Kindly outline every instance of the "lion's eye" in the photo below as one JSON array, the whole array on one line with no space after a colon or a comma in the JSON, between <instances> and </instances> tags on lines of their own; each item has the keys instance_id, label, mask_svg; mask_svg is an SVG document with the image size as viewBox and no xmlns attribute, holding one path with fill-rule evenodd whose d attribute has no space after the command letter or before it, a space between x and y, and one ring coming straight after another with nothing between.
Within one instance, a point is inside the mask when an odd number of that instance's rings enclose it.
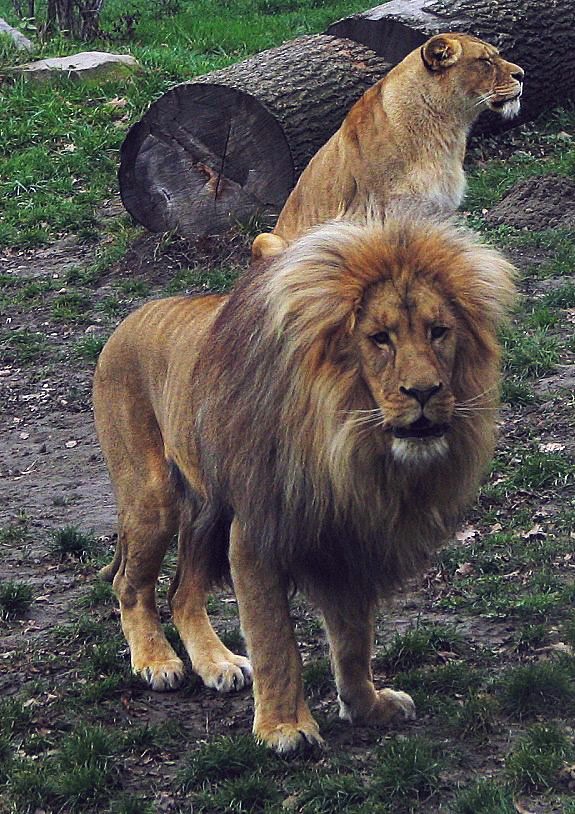
<instances>
[{"instance_id":1,"label":"lion's eye","mask_svg":"<svg viewBox=\"0 0 575 814\"><path fill-rule=\"evenodd\" d=\"M449 330L447 326L435 326L431 328L430 333L431 339L434 340L440 339L445 336L448 331Z\"/></svg>"},{"instance_id":2,"label":"lion's eye","mask_svg":"<svg viewBox=\"0 0 575 814\"><path fill-rule=\"evenodd\" d=\"M370 338L378 347L389 345L390 343L390 337L388 331L381 331L377 333L370 336Z\"/></svg>"},{"instance_id":3,"label":"lion's eye","mask_svg":"<svg viewBox=\"0 0 575 814\"><path fill-rule=\"evenodd\" d=\"M481 57L480 56L479 61L489 66L491 66L494 64L491 58L487 57Z\"/></svg>"}]
</instances>

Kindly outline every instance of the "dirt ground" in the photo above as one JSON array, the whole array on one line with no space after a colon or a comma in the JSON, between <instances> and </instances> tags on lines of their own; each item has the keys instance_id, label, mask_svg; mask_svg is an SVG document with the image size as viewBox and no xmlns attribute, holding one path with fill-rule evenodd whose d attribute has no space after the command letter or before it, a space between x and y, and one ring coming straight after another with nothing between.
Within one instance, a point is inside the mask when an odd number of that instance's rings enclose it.
<instances>
[{"instance_id":1,"label":"dirt ground","mask_svg":"<svg viewBox=\"0 0 575 814\"><path fill-rule=\"evenodd\" d=\"M76 651L64 644L56 654L53 630L78 616L78 602L95 580L95 565L57 560L49 548L54 530L72 525L97 536L103 553L112 551L115 532L115 503L93 427L90 398L92 365L73 356L74 345L87 337L106 337L118 320L145 299L161 293L177 271L189 261L190 254L176 245L162 255L156 236L142 236L124 259L102 274L93 288L90 305L80 319L55 321L52 309L55 299L70 288L65 278L69 270L89 267L98 248L66 239L47 249L0 254L1 273L20 279L51 281L51 289L31 307L15 304L2 318L5 327L40 332L47 339L34 363L22 365L5 355L0 368L0 527L24 530L22 536L4 537L0 543L1 579L23 581L33 585L35 600L23 618L0 625L0 694L7 698L43 679L51 682L53 698L44 690L34 697L36 726L51 729L51 705L69 683L79 680ZM193 684L169 695L154 695L134 682L108 703L108 718L138 722L178 721L184 725L189 743L217 733L248 733L252 706L249 693L220 697ZM517 633L515 621L443 610L438 601L452 590L437 566L399 597L377 634L379 646L418 621L456 625L472 649L483 648L510 653ZM575 453L573 388L575 383L575 353L566 353L554 373L535 382L534 391L547 397L537 403L503 408L499 453L504 457L515 444L534 440L540 445L556 445L568 455ZM552 179L544 189L539 178L521 183L486 219L532 229L575 224L575 185L563 179ZM527 509L534 535L552 533L558 510L552 491L519 490L511 504L500 506L488 522L504 525L514 513ZM175 810L168 779L178 759L177 750L166 749L161 762L133 765L125 788L138 787L143 773L149 773L158 812ZM335 722L335 694L332 688L315 701L316 713L331 720L329 739L353 752L375 741L372 733ZM205 243L193 249L199 264L221 260L225 245L226 263L242 265L247 257L247 241L239 238L234 243ZM145 297L122 296L113 315L101 309L123 280L143 280L149 287ZM298 605L294 612L303 633L304 660L327 653L322 635L307 636L308 613ZM466 563L482 520L481 505L471 513L460 539L462 566ZM546 256L543 250L514 250L514 260L526 274ZM550 289L554 281L526 278L522 290L534 298ZM116 635L120 629L117 611L112 604L97 616ZM498 769L497 746L493 746L493 758L484 755L475 770L488 776ZM575 309L566 311L562 328L566 337L573 334ZM553 804L534 800L530 812L560 812ZM226 631L235 626L232 613L216 621ZM574 562L565 560L564 576L573 579ZM561 196L560 212L552 205L555 195ZM414 728L426 728L425 714ZM524 219L512 218L519 206ZM233 611L233 596L223 595ZM469 776L469 768L461 768L461 777ZM128 656L125 648L119 656L126 663ZM501 734L501 742L509 739L509 731Z\"/></svg>"}]
</instances>

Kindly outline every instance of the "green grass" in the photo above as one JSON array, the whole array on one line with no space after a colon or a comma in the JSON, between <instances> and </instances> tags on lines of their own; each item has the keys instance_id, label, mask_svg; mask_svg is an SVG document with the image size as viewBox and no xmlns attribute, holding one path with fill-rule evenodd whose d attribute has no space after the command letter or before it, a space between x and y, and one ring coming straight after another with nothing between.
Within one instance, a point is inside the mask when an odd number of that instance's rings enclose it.
<instances>
[{"instance_id":1,"label":"green grass","mask_svg":"<svg viewBox=\"0 0 575 814\"><path fill-rule=\"evenodd\" d=\"M46 356L49 344L44 334L40 332L30 330L26 328L4 330L0 332L0 361L5 364L29 365L43 360Z\"/></svg>"},{"instance_id":2,"label":"green grass","mask_svg":"<svg viewBox=\"0 0 575 814\"><path fill-rule=\"evenodd\" d=\"M439 652L461 653L464 648L461 637L455 630L441 626L419 627L410 628L404 634L396 634L385 650L376 659L378 667L393 671L403 671L412 669L437 660Z\"/></svg>"},{"instance_id":3,"label":"green grass","mask_svg":"<svg viewBox=\"0 0 575 814\"><path fill-rule=\"evenodd\" d=\"M503 711L515 719L531 718L536 715L553 716L560 710L575 710L575 683L568 669L559 663L545 661L517 667L506 672L499 682L498 690L499 700Z\"/></svg>"},{"instance_id":4,"label":"green grass","mask_svg":"<svg viewBox=\"0 0 575 814\"><path fill-rule=\"evenodd\" d=\"M180 779L181 786L185 790L197 789L207 785L242 776L253 772L273 762L273 758L268 749L256 741L250 736L241 736L236 738L222 737L213 739L190 754L182 771Z\"/></svg>"},{"instance_id":5,"label":"green grass","mask_svg":"<svg viewBox=\"0 0 575 814\"><path fill-rule=\"evenodd\" d=\"M473 785L459 792L454 802L452 814L516 814L517 810L514 804L511 792L503 785L491 779L483 779L478 781Z\"/></svg>"},{"instance_id":6,"label":"green grass","mask_svg":"<svg viewBox=\"0 0 575 814\"><path fill-rule=\"evenodd\" d=\"M69 291L56 297L52 304L51 309L52 318L58 322L84 322L87 318L87 312L91 305L91 297L86 293L79 291Z\"/></svg>"},{"instance_id":7,"label":"green grass","mask_svg":"<svg viewBox=\"0 0 575 814\"><path fill-rule=\"evenodd\" d=\"M100 726L82 725L63 739L55 754L43 761L21 760L11 777L10 786L11 795L22 811L30 810L33 806L48 805L61 808L64 803L72 812L83 812L89 806L105 801L115 790L119 781L113 758L117 748L117 742L110 732Z\"/></svg>"},{"instance_id":8,"label":"green grass","mask_svg":"<svg viewBox=\"0 0 575 814\"><path fill-rule=\"evenodd\" d=\"M297 802L298 810L308 812L312 814L330 814L337 811L352 811L359 805L372 798L369 787L364 778L356 774L326 774L321 771L313 774L297 794Z\"/></svg>"},{"instance_id":9,"label":"green grass","mask_svg":"<svg viewBox=\"0 0 575 814\"><path fill-rule=\"evenodd\" d=\"M460 738L471 738L479 740L487 740L496 728L496 722L497 706L495 700L490 695L472 692L455 711L451 722L454 731Z\"/></svg>"},{"instance_id":10,"label":"green grass","mask_svg":"<svg viewBox=\"0 0 575 814\"><path fill-rule=\"evenodd\" d=\"M506 773L513 786L520 791L541 790L550 788L557 782L559 773L565 761L575 754L572 742L562 730L554 724L536 724L530 727L506 760Z\"/></svg>"},{"instance_id":11,"label":"green grass","mask_svg":"<svg viewBox=\"0 0 575 814\"><path fill-rule=\"evenodd\" d=\"M29 609L32 602L33 596L32 586L27 583L10 580L0 582L0 617L6 620L21 616Z\"/></svg>"},{"instance_id":12,"label":"green grass","mask_svg":"<svg viewBox=\"0 0 575 814\"><path fill-rule=\"evenodd\" d=\"M78 341L74 346L74 353L82 360L92 363L96 362L102 349L107 341L105 338L92 336L88 336Z\"/></svg>"},{"instance_id":13,"label":"green grass","mask_svg":"<svg viewBox=\"0 0 575 814\"><path fill-rule=\"evenodd\" d=\"M373 784L377 791L379 799L391 801L392 808L406 808L411 805L422 807L438 788L440 781L440 773L443 767L443 761L439 758L436 748L426 739L416 736L392 739L377 751L378 764L373 776Z\"/></svg>"},{"instance_id":14,"label":"green grass","mask_svg":"<svg viewBox=\"0 0 575 814\"><path fill-rule=\"evenodd\" d=\"M53 554L57 556L62 560L71 557L83 562L91 558L97 549L96 541L93 534L87 534L74 526L67 526L55 531L52 536L50 547Z\"/></svg>"},{"instance_id":15,"label":"green grass","mask_svg":"<svg viewBox=\"0 0 575 814\"><path fill-rule=\"evenodd\" d=\"M554 372L560 360L560 350L558 340L549 334L546 328L539 327L529 331L519 327L508 328L503 332L502 339L504 358L504 371L508 374L522 378L531 378L544 376Z\"/></svg>"}]
</instances>

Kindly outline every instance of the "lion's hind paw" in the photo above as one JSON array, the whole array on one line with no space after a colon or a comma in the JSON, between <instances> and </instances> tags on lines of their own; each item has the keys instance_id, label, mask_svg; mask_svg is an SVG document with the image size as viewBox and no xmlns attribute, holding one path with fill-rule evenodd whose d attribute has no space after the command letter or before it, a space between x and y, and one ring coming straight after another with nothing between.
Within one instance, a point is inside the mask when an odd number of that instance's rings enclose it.
<instances>
[{"instance_id":1,"label":"lion's hind paw","mask_svg":"<svg viewBox=\"0 0 575 814\"><path fill-rule=\"evenodd\" d=\"M353 712L351 707L340 698L340 717L355 724L370 726L386 726L416 719L416 712L415 705L411 697L407 693L386 688L375 692L374 703L362 712Z\"/></svg>"},{"instance_id":2,"label":"lion's hind paw","mask_svg":"<svg viewBox=\"0 0 575 814\"><path fill-rule=\"evenodd\" d=\"M416 718L416 712L415 705L411 697L407 693L386 688L382 690L377 691L377 701L369 716L367 723L371 725L385 724L384 725L399 723Z\"/></svg>"}]
</instances>

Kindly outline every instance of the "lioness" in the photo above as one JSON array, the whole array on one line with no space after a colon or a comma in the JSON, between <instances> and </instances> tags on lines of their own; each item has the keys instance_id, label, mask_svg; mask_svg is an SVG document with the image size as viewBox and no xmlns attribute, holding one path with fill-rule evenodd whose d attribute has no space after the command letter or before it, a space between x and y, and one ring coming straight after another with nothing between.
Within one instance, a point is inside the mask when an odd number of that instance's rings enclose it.
<instances>
[{"instance_id":1,"label":"lioness","mask_svg":"<svg viewBox=\"0 0 575 814\"><path fill-rule=\"evenodd\" d=\"M273 232L258 235L252 245L254 259L278 254L290 242L314 225L339 216L351 217L374 204L382 213L398 210L407 203L411 209L427 215L452 214L461 203L465 188L463 162L469 130L481 112L488 108L508 118L519 112L524 72L520 67L504 60L494 47L472 36L452 33L436 35L411 53L359 99L336 132L311 160L285 203Z\"/></svg>"},{"instance_id":2,"label":"lioness","mask_svg":"<svg viewBox=\"0 0 575 814\"><path fill-rule=\"evenodd\" d=\"M157 691L177 686L185 667L164 636L155 604L155 583L170 539L179 531L178 569L170 593L174 621L195 670L207 686L223 691L242 688L254 678L256 736L281 753L322 741L304 698L300 660L289 612L288 594L297 585L322 612L330 642L342 717L355 723L380 725L414 716L414 704L406 693L374 687L370 662L376 604L427 562L430 552L449 536L463 508L469 504L493 447L499 360L496 330L513 295L512 268L499 254L448 226L388 222L330 223L310 232L272 261L246 273L229 296L178 297L150 302L127 318L112 335L99 357L94 384L95 420L118 502L119 534L115 559L104 571L120 601L122 626L131 651L132 668ZM206 591L231 571L250 661L226 649L212 628L205 610Z\"/></svg>"}]
</instances>

